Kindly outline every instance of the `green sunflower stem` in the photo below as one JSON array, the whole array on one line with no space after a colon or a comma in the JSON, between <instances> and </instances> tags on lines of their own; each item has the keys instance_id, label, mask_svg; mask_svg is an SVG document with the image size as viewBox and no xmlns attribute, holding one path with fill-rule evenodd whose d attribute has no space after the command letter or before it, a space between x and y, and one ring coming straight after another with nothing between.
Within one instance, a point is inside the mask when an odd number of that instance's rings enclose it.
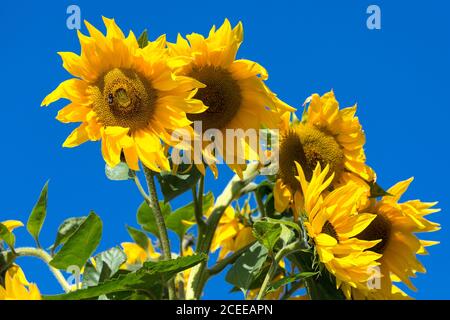
<instances>
[{"instance_id":1,"label":"green sunflower stem","mask_svg":"<svg viewBox=\"0 0 450 320\"><path fill-rule=\"evenodd\" d=\"M273 259L272 263L268 272L265 277L262 285L261 286L260 290L256 299L260 300L264 299L269 284L275 274L276 271L281 260L287 255L291 254L300 250L304 249L304 247L300 241L296 241L287 246L283 248L277 253Z\"/></svg>"},{"instance_id":2,"label":"green sunflower stem","mask_svg":"<svg viewBox=\"0 0 450 320\"><path fill-rule=\"evenodd\" d=\"M261 217L267 217L265 209L264 204L260 195L256 190L254 193L254 194L258 209L260 213Z\"/></svg>"},{"instance_id":3,"label":"green sunflower stem","mask_svg":"<svg viewBox=\"0 0 450 320\"><path fill-rule=\"evenodd\" d=\"M172 260L170 243L168 233L158 200L157 192L154 180L154 174L151 170L144 166L144 171L147 183L149 195L145 199L149 206L152 210L158 230L160 243L161 243L162 255L163 260ZM173 279L169 281L168 286L169 299L172 300L176 298L175 291L175 284Z\"/></svg>"},{"instance_id":4,"label":"green sunflower stem","mask_svg":"<svg viewBox=\"0 0 450 320\"><path fill-rule=\"evenodd\" d=\"M233 200L237 199L243 194L249 191L245 189L251 181L259 174L259 168L258 164L250 164L244 173L242 179L237 175L234 176L227 185L221 195L218 197L210 215L206 222L206 226L203 234L199 234L196 251L200 254L201 253L208 255L211 248L213 238L220 220L224 212ZM186 299L190 300L195 299L200 299L204 287L209 277L208 274L207 261L205 261L192 268L186 290Z\"/></svg>"},{"instance_id":5,"label":"green sunflower stem","mask_svg":"<svg viewBox=\"0 0 450 320\"><path fill-rule=\"evenodd\" d=\"M197 186L195 185L192 187L192 191L195 211L195 217L197 225L198 225L199 237L201 237L204 233L206 226L206 224L203 219L203 201L204 183L204 179L203 175L200 179L198 189L198 193L197 190Z\"/></svg>"}]
</instances>

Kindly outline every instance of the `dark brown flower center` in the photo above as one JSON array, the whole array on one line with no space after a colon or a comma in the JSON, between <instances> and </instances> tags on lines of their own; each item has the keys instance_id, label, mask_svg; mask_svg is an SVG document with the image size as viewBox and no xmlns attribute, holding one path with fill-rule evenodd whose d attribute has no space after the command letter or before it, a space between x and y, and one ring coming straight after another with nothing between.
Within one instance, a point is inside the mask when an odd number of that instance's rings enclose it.
<instances>
[{"instance_id":1,"label":"dark brown flower center","mask_svg":"<svg viewBox=\"0 0 450 320\"><path fill-rule=\"evenodd\" d=\"M307 163L306 157L300 138L294 130L290 130L280 141L279 159L279 173L280 177L284 183L293 189L300 189L300 183L296 178L297 174L297 170L294 162L297 162L303 166ZM311 177L309 170L305 170L308 172L309 178Z\"/></svg>"},{"instance_id":2,"label":"dark brown flower center","mask_svg":"<svg viewBox=\"0 0 450 320\"><path fill-rule=\"evenodd\" d=\"M211 128L220 129L225 128L235 116L239 110L242 102L241 88L236 80L232 76L230 72L220 67L210 66L205 66L201 67L194 67L188 75L206 85L206 87L199 89L194 98L201 100L208 108L205 112L198 114L187 114L190 121L202 121L202 126L204 131Z\"/></svg>"},{"instance_id":3,"label":"dark brown flower center","mask_svg":"<svg viewBox=\"0 0 450 320\"><path fill-rule=\"evenodd\" d=\"M326 221L322 228L322 233L324 233L332 237L338 241L339 242L338 234L337 233L333 225L328 221Z\"/></svg>"},{"instance_id":4,"label":"dark brown flower center","mask_svg":"<svg viewBox=\"0 0 450 320\"><path fill-rule=\"evenodd\" d=\"M356 237L361 240L371 241L378 240L382 239L378 244L368 250L381 254L384 252L388 245L391 234L392 226L391 222L381 214L378 213L376 217L367 228L358 235Z\"/></svg>"},{"instance_id":5,"label":"dark brown flower center","mask_svg":"<svg viewBox=\"0 0 450 320\"><path fill-rule=\"evenodd\" d=\"M147 127L153 115L157 96L157 92L152 86L150 81L135 71L126 69L114 68L108 72L92 87L93 97L93 109L96 113L101 123L106 126L120 126L125 128L129 128L133 131Z\"/></svg>"},{"instance_id":6,"label":"dark brown flower center","mask_svg":"<svg viewBox=\"0 0 450 320\"><path fill-rule=\"evenodd\" d=\"M311 180L312 174L318 163L321 164L322 169L328 164L330 168L330 174L335 172L335 180L339 179L340 174L344 169L344 154L342 149L334 137L327 132L307 124L299 124L290 130L281 138L280 143L279 159L280 169L279 173L282 181L293 189L300 189L299 183L295 177L298 173L294 162L297 162L301 165L307 180Z\"/></svg>"}]
</instances>

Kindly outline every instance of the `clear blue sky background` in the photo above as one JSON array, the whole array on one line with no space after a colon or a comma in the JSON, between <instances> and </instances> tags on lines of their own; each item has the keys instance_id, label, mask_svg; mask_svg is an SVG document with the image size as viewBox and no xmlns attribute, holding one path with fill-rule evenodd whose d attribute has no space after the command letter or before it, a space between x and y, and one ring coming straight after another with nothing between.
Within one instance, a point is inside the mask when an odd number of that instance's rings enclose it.
<instances>
[{"instance_id":1,"label":"clear blue sky background","mask_svg":"<svg viewBox=\"0 0 450 320\"><path fill-rule=\"evenodd\" d=\"M74 149L64 149L60 146L73 127L59 123L54 118L62 104L45 109L39 107L44 96L69 76L62 67L57 51L80 51L75 31L66 29L66 7L71 4L80 5L82 17L102 29L101 16L114 17L125 31L132 29L138 34L147 27L152 39L166 32L169 40L174 40L178 32L184 34L194 32L207 33L212 24L221 24L226 16L234 24L242 20L246 37L238 56L257 61L266 67L270 73L269 85L285 101L297 107L313 92L323 93L333 88L343 107L358 102L358 113L367 135L366 149L369 163L376 169L381 186L388 187L397 181L412 176L416 178L406 196L411 199L438 200L443 211L430 217L443 225L442 231L424 236L428 239L439 240L441 244L430 249L431 255L421 258L429 272L414 281L419 290L414 296L418 298L450 298L448 268L450 256L450 240L448 207L449 155L449 122L450 56L450 4L446 1L269 1L126 1L3 1L0 7L1 116L2 144L0 163L2 182L0 208L0 219L26 219L45 181L50 178L48 215L42 234L42 244L49 245L53 242L58 225L67 217L86 215L91 209L96 211L104 220L104 233L99 251L130 240L124 225L136 226L135 213L141 199L132 182L111 182L104 175L104 164L98 143L89 143ZM30 280L37 282L43 293L57 293L60 289L44 265L39 261L24 258L18 261L24 268ZM220 276L213 279L206 289L206 298L241 298L240 293L223 295L231 289ZM380 5L382 12L382 30L372 32L366 28L366 8L373 3ZM219 181L208 178L207 187L218 193L231 175L223 169ZM19 245L32 245L32 239L23 228L16 233ZM189 202L188 194L172 204L176 206Z\"/></svg>"}]
</instances>

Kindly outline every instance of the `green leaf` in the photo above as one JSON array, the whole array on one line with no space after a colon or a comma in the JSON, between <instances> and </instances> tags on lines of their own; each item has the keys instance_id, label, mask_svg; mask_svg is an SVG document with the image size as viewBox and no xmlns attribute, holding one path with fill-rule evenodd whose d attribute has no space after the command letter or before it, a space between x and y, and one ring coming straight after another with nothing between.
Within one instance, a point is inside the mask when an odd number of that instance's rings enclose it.
<instances>
[{"instance_id":1,"label":"green leaf","mask_svg":"<svg viewBox=\"0 0 450 320\"><path fill-rule=\"evenodd\" d=\"M272 223L278 223L286 226L291 228L295 230L299 233L302 233L302 229L301 228L297 223L293 222L294 221L280 219L266 218L265 220Z\"/></svg>"},{"instance_id":2,"label":"green leaf","mask_svg":"<svg viewBox=\"0 0 450 320\"><path fill-rule=\"evenodd\" d=\"M0 224L0 240L2 240L12 249L14 248L15 242L15 237L13 233L9 231L7 227L1 223Z\"/></svg>"},{"instance_id":3,"label":"green leaf","mask_svg":"<svg viewBox=\"0 0 450 320\"><path fill-rule=\"evenodd\" d=\"M39 198L32 211L29 217L27 224L27 228L28 232L32 235L39 247L39 235L46 216L47 209L48 191L48 185L49 181L47 181L44 186L40 194Z\"/></svg>"},{"instance_id":4,"label":"green leaf","mask_svg":"<svg viewBox=\"0 0 450 320\"><path fill-rule=\"evenodd\" d=\"M105 174L109 180L116 181L122 181L131 179L133 177L131 172L128 166L125 162L120 162L119 164L114 167L110 167L110 166L106 164L105 167Z\"/></svg>"},{"instance_id":5,"label":"green leaf","mask_svg":"<svg viewBox=\"0 0 450 320\"><path fill-rule=\"evenodd\" d=\"M127 258L124 252L116 247L115 247L103 252L98 254L94 257L95 265L90 261L87 262L83 275L83 288L99 285L98 284L112 278L119 270L121 265L125 262Z\"/></svg>"},{"instance_id":6,"label":"green leaf","mask_svg":"<svg viewBox=\"0 0 450 320\"><path fill-rule=\"evenodd\" d=\"M257 240L267 248L269 252L272 252L275 245L279 239L282 231L282 226L278 223L274 223L266 221L256 221L253 226L253 234Z\"/></svg>"},{"instance_id":7,"label":"green leaf","mask_svg":"<svg viewBox=\"0 0 450 320\"><path fill-rule=\"evenodd\" d=\"M295 237L295 233L289 228L285 225L284 224L280 224L281 228L281 232L279 237L280 243L281 241L281 246L285 246L292 242L292 241Z\"/></svg>"},{"instance_id":8,"label":"green leaf","mask_svg":"<svg viewBox=\"0 0 450 320\"><path fill-rule=\"evenodd\" d=\"M318 272L302 272L297 274L286 277L283 278L269 285L266 294L277 290L281 287L293 282L298 281L304 280L312 277L318 275Z\"/></svg>"},{"instance_id":9,"label":"green leaf","mask_svg":"<svg viewBox=\"0 0 450 320\"><path fill-rule=\"evenodd\" d=\"M173 231L181 238L182 238L187 231L191 226L183 223L183 221L195 222L195 210L194 203L192 202L187 205L176 210L166 217L166 227ZM214 195L210 191L208 194L204 195L202 209L204 214L213 206L214 202Z\"/></svg>"},{"instance_id":10,"label":"green leaf","mask_svg":"<svg viewBox=\"0 0 450 320\"><path fill-rule=\"evenodd\" d=\"M81 224L85 221L86 217L73 217L65 220L63 222L59 227L58 229L56 238L54 243L51 247L51 250L52 254L57 247L67 242L67 241L74 232L78 229Z\"/></svg>"},{"instance_id":11,"label":"green leaf","mask_svg":"<svg viewBox=\"0 0 450 320\"><path fill-rule=\"evenodd\" d=\"M253 245L239 257L228 272L226 276L226 281L242 290L250 290L252 283L258 275L260 270L264 264L267 259L268 254L268 250L258 242Z\"/></svg>"},{"instance_id":12,"label":"green leaf","mask_svg":"<svg viewBox=\"0 0 450 320\"><path fill-rule=\"evenodd\" d=\"M392 195L384 190L378 183L374 182L370 183L370 198L376 198L386 196L392 196Z\"/></svg>"},{"instance_id":13,"label":"green leaf","mask_svg":"<svg viewBox=\"0 0 450 320\"><path fill-rule=\"evenodd\" d=\"M137 244L142 248L145 250L147 250L149 246L149 239L147 235L145 232L129 226L127 226L127 230L130 235L135 242Z\"/></svg>"},{"instance_id":14,"label":"green leaf","mask_svg":"<svg viewBox=\"0 0 450 320\"><path fill-rule=\"evenodd\" d=\"M137 216L137 220L139 224L145 230L159 237L159 233L154 216L153 211L144 201L138 209ZM171 212L171 207L169 203L165 203L161 201L159 203L163 217L168 216Z\"/></svg>"},{"instance_id":15,"label":"green leaf","mask_svg":"<svg viewBox=\"0 0 450 320\"><path fill-rule=\"evenodd\" d=\"M102 233L102 220L92 211L85 220L73 234L69 238L63 246L50 262L52 266L58 269L66 269L70 266L75 265L81 268L86 262L95 250L100 242Z\"/></svg>"},{"instance_id":16,"label":"green leaf","mask_svg":"<svg viewBox=\"0 0 450 320\"><path fill-rule=\"evenodd\" d=\"M160 184L162 193L164 197L164 201L167 202L189 190L195 185L200 178L201 174L194 165L186 164L180 164L178 167L177 174L168 173L164 172L156 176Z\"/></svg>"},{"instance_id":17,"label":"green leaf","mask_svg":"<svg viewBox=\"0 0 450 320\"><path fill-rule=\"evenodd\" d=\"M91 299L110 294L120 292L139 290L150 290L156 285L171 278L181 271L188 269L202 262L206 259L206 255L191 255L193 256L181 257L173 260L156 262L148 262L138 271L120 275L113 279L105 281L96 286L91 287L60 295L49 296L43 297L48 300L70 300Z\"/></svg>"},{"instance_id":18,"label":"green leaf","mask_svg":"<svg viewBox=\"0 0 450 320\"><path fill-rule=\"evenodd\" d=\"M139 48L143 48L147 46L148 44L148 32L146 28L141 34L138 39L137 41L138 41Z\"/></svg>"}]
</instances>

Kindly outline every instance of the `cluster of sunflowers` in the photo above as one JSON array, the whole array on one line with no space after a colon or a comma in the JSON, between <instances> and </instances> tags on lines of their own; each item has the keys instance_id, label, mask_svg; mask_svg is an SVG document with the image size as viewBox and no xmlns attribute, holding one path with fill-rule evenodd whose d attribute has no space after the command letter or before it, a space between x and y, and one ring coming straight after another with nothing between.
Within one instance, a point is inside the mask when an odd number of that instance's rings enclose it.
<instances>
[{"instance_id":1,"label":"cluster of sunflowers","mask_svg":"<svg viewBox=\"0 0 450 320\"><path fill-rule=\"evenodd\" d=\"M75 77L60 84L42 103L44 107L62 98L71 102L58 112L57 119L64 123L81 123L64 142L64 147L75 147L87 141L101 140L101 151L109 171L119 175L125 169L126 179L133 179L145 200L138 211L138 221L144 230L132 229L130 233L135 241L122 243L123 260L119 269L128 276L141 276L151 266L194 258L175 274L162 274L164 287L157 293L127 288L140 298L201 299L206 280L231 266L225 280L244 292L247 299L397 299L410 298L397 285L402 282L414 290L411 278L426 271L416 256L427 253L425 248L437 242L418 240L416 233L439 230L439 225L427 220L424 216L437 211L435 204L416 200L399 202L413 179L402 181L385 191L377 184L375 172L367 165L364 150L365 136L356 114L356 106L341 109L333 92L312 95L305 101L301 119L296 117L294 108L280 100L266 85L268 72L256 62L235 58L243 39L243 28L241 22L233 28L227 19L219 29L213 27L207 37L194 33L170 43L164 35L150 42L145 31L138 39L132 31L126 37L114 20L105 18L106 36L86 21L89 37L78 31L82 53L60 52L64 68ZM168 152L176 145L171 133L183 127L195 140L198 134L191 123L201 120L203 130L253 129L278 130L278 171L258 183L254 181L264 164L254 161L256 150L246 150L244 164L226 163L236 174L215 201L211 193L204 195L204 177L209 167L217 179L220 173L216 164L196 163L182 168L172 162ZM19 267L11 261L1 277L0 298L42 298L37 288L27 282ZM160 182L166 202L188 190L193 190L193 203L172 212L167 203L159 202L154 177ZM66 288L65 298L91 298L91 287L101 288L102 283L89 284L84 278L81 286ZM9 221L2 224L2 238L11 248L11 254L26 254L26 250L15 250L6 237L20 222ZM44 256L57 276L64 247L57 253ZM170 244L167 229L174 231L180 237L180 252L174 253ZM85 262L83 271L102 268L98 255ZM219 158L234 159L235 147L224 145ZM148 187L146 192L139 181L140 171L145 175ZM148 231L157 237L159 250L155 248ZM215 266L208 268L209 263L218 249ZM102 297L117 298L111 291ZM244 137L243 142L247 149L251 148ZM196 226L194 234L187 231Z\"/></svg>"}]
</instances>

